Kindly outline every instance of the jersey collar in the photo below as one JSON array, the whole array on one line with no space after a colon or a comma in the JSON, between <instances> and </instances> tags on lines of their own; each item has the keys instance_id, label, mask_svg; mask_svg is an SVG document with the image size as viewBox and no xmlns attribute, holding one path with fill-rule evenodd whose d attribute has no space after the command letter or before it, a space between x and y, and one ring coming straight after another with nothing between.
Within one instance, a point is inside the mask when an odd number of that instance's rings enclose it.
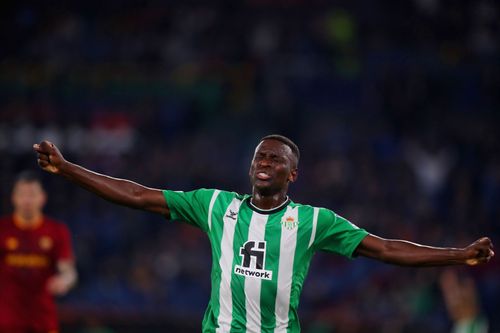
<instances>
[{"instance_id":1,"label":"jersey collar","mask_svg":"<svg viewBox=\"0 0 500 333\"><path fill-rule=\"evenodd\" d=\"M291 201L289 197L287 196L285 201L283 203L276 207L269 209L261 209L255 206L251 201L252 197L250 196L249 196L246 201L247 204L250 209L258 213L263 214L269 215L277 212L281 210L287 206Z\"/></svg>"},{"instance_id":2,"label":"jersey collar","mask_svg":"<svg viewBox=\"0 0 500 333\"><path fill-rule=\"evenodd\" d=\"M38 216L34 222L29 224L24 221L22 217L14 213L12 217L13 222L16 227L22 230L33 230L39 228L43 223L43 215Z\"/></svg>"}]
</instances>

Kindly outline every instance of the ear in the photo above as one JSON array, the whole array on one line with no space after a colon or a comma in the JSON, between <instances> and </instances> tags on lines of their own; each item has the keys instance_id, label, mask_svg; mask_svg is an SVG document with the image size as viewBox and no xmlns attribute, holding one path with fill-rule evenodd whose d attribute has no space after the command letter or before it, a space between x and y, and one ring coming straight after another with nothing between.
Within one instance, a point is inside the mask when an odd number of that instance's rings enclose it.
<instances>
[{"instance_id":1,"label":"ear","mask_svg":"<svg viewBox=\"0 0 500 333\"><path fill-rule=\"evenodd\" d=\"M298 169L296 168L292 170L291 171L288 177L288 181L292 183L296 181L298 177Z\"/></svg>"}]
</instances>

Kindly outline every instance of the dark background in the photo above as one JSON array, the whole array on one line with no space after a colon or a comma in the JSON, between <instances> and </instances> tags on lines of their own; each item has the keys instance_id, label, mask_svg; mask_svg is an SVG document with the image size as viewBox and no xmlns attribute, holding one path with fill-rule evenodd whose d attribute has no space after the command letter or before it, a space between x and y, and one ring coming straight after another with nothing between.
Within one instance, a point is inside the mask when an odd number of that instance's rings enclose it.
<instances>
[{"instance_id":1,"label":"dark background","mask_svg":"<svg viewBox=\"0 0 500 333\"><path fill-rule=\"evenodd\" d=\"M11 209L9 197L13 178L19 170L37 168L31 145L45 138L57 143L68 159L91 169L154 187L183 190L206 187L249 193L247 172L253 151L260 137L272 133L285 134L298 143L302 153L299 181L290 188L293 201L331 208L374 234L440 246L464 246L486 234L499 243L500 155L500 96L499 3L494 1L442 1L438 0L341 2L337 1L265 0L195 2L187 1L84 1L62 3L50 1L7 1L0 3L0 154L1 212L7 214ZM211 258L208 241L200 231L150 214L114 206L57 177L43 176L50 197L46 212L67 222L72 232L80 277L78 287L60 301L63 332L199 332L209 292ZM449 332L452 324L444 305L438 281L443 269L398 268L364 259L351 261L322 253L315 258L304 287L299 310L304 332ZM497 257L488 266L456 269L461 277L472 276L478 289L483 312L489 319L491 332L500 332L500 266Z\"/></svg>"}]
</instances>

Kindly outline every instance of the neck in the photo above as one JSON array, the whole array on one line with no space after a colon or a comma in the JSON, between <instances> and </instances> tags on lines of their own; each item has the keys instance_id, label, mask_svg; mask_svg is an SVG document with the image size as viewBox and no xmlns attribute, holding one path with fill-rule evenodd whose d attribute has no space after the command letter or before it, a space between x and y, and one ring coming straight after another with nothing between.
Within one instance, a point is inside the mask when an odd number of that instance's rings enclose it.
<instances>
[{"instance_id":1,"label":"neck","mask_svg":"<svg viewBox=\"0 0 500 333\"><path fill-rule=\"evenodd\" d=\"M18 212L14 212L14 219L17 226L29 228L38 226L41 223L42 219L42 214L38 212L37 213L29 214L25 214Z\"/></svg>"},{"instance_id":2,"label":"neck","mask_svg":"<svg viewBox=\"0 0 500 333\"><path fill-rule=\"evenodd\" d=\"M283 204L287 200L286 189L278 193L272 194L266 195L268 194L263 194L254 188L252 192L252 196L251 201L252 205L260 209L267 210L275 208Z\"/></svg>"}]
</instances>

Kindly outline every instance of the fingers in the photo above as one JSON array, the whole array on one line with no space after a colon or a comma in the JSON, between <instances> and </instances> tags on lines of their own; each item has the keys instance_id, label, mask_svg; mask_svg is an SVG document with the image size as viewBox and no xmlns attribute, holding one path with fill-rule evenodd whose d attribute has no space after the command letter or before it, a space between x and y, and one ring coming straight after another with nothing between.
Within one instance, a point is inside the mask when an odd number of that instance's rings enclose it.
<instances>
[{"instance_id":1,"label":"fingers","mask_svg":"<svg viewBox=\"0 0 500 333\"><path fill-rule=\"evenodd\" d=\"M468 260L465 262L469 265L474 266L478 264L483 264L489 262L494 255L495 255L494 251L490 250L486 251L479 251L476 257Z\"/></svg>"},{"instance_id":2,"label":"fingers","mask_svg":"<svg viewBox=\"0 0 500 333\"><path fill-rule=\"evenodd\" d=\"M485 258L486 262L490 261L492 257L494 257L495 254L493 250L489 250L488 253L488 254Z\"/></svg>"},{"instance_id":3,"label":"fingers","mask_svg":"<svg viewBox=\"0 0 500 333\"><path fill-rule=\"evenodd\" d=\"M474 243L479 251L486 254L489 254L490 250L491 252L493 248L494 247L492 242L491 241L488 237L484 237L482 238L481 238Z\"/></svg>"},{"instance_id":4,"label":"fingers","mask_svg":"<svg viewBox=\"0 0 500 333\"><path fill-rule=\"evenodd\" d=\"M43 168L45 168L49 166L51 164L47 161L43 160L39 158L37 161L39 166Z\"/></svg>"},{"instance_id":5,"label":"fingers","mask_svg":"<svg viewBox=\"0 0 500 333\"><path fill-rule=\"evenodd\" d=\"M473 266L480 264L488 263L495 254L493 250L493 245L491 241L488 237L484 237L479 239L473 243L468 247L471 250L469 259L464 262L468 265Z\"/></svg>"},{"instance_id":6,"label":"fingers","mask_svg":"<svg viewBox=\"0 0 500 333\"><path fill-rule=\"evenodd\" d=\"M474 243L481 245L485 247L492 248L493 246L492 242L491 242L490 238L486 237L483 237L479 239Z\"/></svg>"},{"instance_id":7,"label":"fingers","mask_svg":"<svg viewBox=\"0 0 500 333\"><path fill-rule=\"evenodd\" d=\"M47 163L50 163L50 158L49 154L45 153L38 153L37 156L39 164L41 162Z\"/></svg>"},{"instance_id":8,"label":"fingers","mask_svg":"<svg viewBox=\"0 0 500 333\"><path fill-rule=\"evenodd\" d=\"M37 154L37 162L40 168L41 168L45 171L53 173L59 173L59 167L63 159L59 151L56 146L52 143L48 141L44 141L33 145L33 149Z\"/></svg>"},{"instance_id":9,"label":"fingers","mask_svg":"<svg viewBox=\"0 0 500 333\"><path fill-rule=\"evenodd\" d=\"M33 147L34 150L39 153L43 153L48 154L54 148L54 144L46 140L45 140L38 144L34 144Z\"/></svg>"},{"instance_id":10,"label":"fingers","mask_svg":"<svg viewBox=\"0 0 500 333\"><path fill-rule=\"evenodd\" d=\"M47 146L43 144L45 141L40 144L35 144L34 143L33 148L37 153L38 164L43 168L49 165L50 163L50 151L46 150Z\"/></svg>"},{"instance_id":11,"label":"fingers","mask_svg":"<svg viewBox=\"0 0 500 333\"><path fill-rule=\"evenodd\" d=\"M478 251L477 258L480 259L484 259L482 258L489 260L495 255L494 251L490 248L479 248Z\"/></svg>"}]
</instances>

